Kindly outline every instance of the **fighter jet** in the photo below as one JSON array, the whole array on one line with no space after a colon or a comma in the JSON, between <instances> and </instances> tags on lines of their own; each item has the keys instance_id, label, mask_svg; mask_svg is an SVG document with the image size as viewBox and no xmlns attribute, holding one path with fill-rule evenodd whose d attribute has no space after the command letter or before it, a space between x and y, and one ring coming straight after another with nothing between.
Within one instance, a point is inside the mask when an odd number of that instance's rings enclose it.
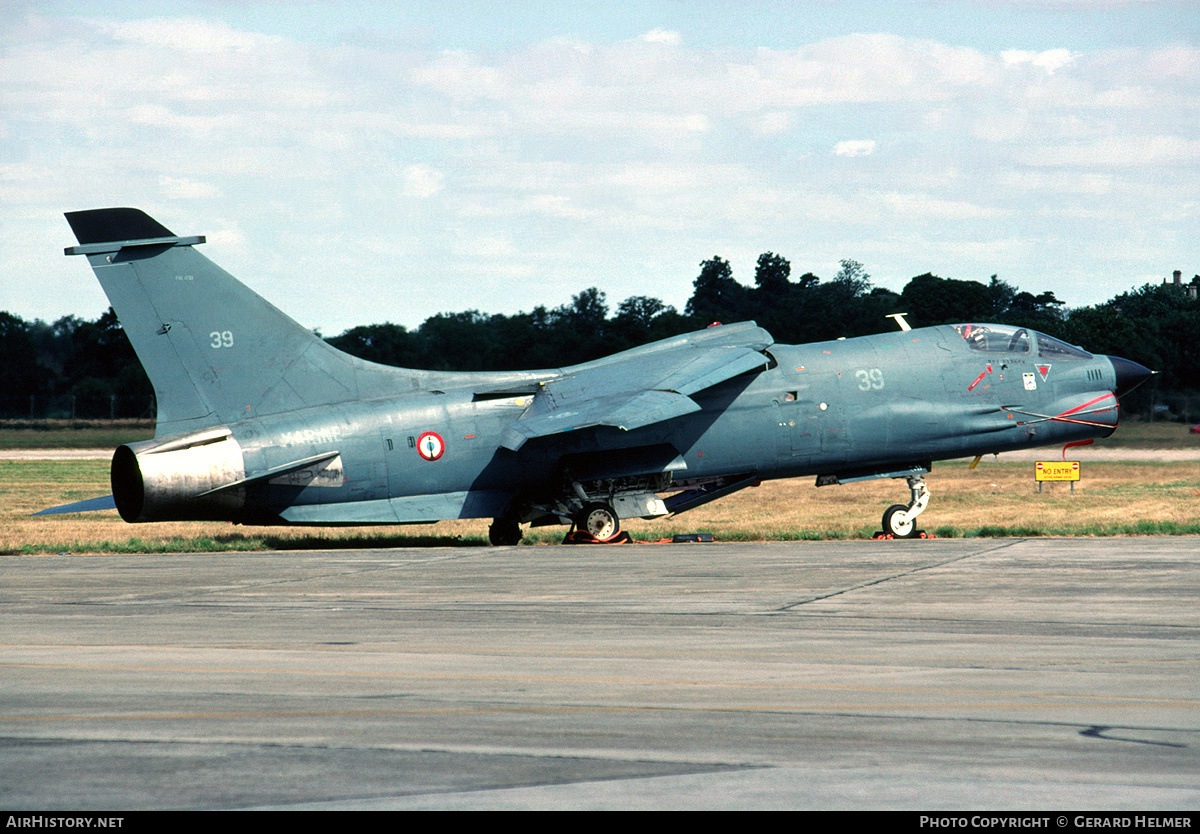
<instances>
[{"instance_id":1,"label":"fighter jet","mask_svg":"<svg viewBox=\"0 0 1200 834\"><path fill-rule=\"evenodd\" d=\"M893 537L913 537L930 497L924 478L935 461L1086 441L1111 434L1119 420L1118 397L1151 375L1149 369L1123 358L1097 355L1026 328L982 323L936 326L805 345L781 345L753 322L713 326L570 367L514 372L446 373L381 366L339 352L196 251L204 236L180 237L137 208L107 208L66 214L78 242L66 255L86 255L152 383L158 400L155 439L119 446L111 464L112 501L125 521L224 520L240 524L341 525L425 523L458 518L491 518L490 542L510 546L522 538L522 525L572 525L603 542L617 535L623 518L658 518L683 512L769 479L815 476L818 487L879 478L906 479L910 498L883 513L883 530ZM96 508L84 501L56 511Z\"/></svg>"}]
</instances>

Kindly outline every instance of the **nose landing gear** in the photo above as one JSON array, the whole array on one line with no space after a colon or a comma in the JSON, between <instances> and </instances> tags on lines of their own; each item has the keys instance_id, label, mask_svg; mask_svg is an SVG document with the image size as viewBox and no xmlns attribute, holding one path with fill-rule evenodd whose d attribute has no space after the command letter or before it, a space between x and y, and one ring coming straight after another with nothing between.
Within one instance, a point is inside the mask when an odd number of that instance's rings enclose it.
<instances>
[{"instance_id":1,"label":"nose landing gear","mask_svg":"<svg viewBox=\"0 0 1200 834\"><path fill-rule=\"evenodd\" d=\"M898 504L890 507L883 513L882 524L884 534L896 538L915 538L921 534L915 527L915 520L925 509L930 499L930 494L922 475L916 475L906 478L911 492L911 500L907 506Z\"/></svg>"}]
</instances>

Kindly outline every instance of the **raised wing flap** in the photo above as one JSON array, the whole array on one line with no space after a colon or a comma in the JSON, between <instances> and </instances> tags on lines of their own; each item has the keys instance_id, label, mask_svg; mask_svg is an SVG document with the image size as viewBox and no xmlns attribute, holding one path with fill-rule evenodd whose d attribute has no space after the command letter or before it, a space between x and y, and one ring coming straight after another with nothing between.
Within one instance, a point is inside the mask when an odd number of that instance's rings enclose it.
<instances>
[{"instance_id":1,"label":"raised wing flap","mask_svg":"<svg viewBox=\"0 0 1200 834\"><path fill-rule=\"evenodd\" d=\"M624 430L631 430L700 410L700 406L688 396L668 391L651 390L616 398L608 397L584 401L577 406L563 406L536 414L527 413L510 427L502 438L501 445L516 451L529 439L563 433L593 426L610 426Z\"/></svg>"},{"instance_id":2,"label":"raised wing flap","mask_svg":"<svg viewBox=\"0 0 1200 834\"><path fill-rule=\"evenodd\" d=\"M714 325L705 329L672 337L625 351L579 367L585 367L617 361L621 361L632 357L671 352L681 349L744 348L756 351L762 351L774 344L774 339L768 332L753 322L740 322L727 325Z\"/></svg>"},{"instance_id":3,"label":"raised wing flap","mask_svg":"<svg viewBox=\"0 0 1200 834\"><path fill-rule=\"evenodd\" d=\"M705 389L742 373L765 367L768 360L760 351L743 348L718 348L704 351L692 351L699 354L684 366L658 383L655 387L688 395Z\"/></svg>"},{"instance_id":4,"label":"raised wing flap","mask_svg":"<svg viewBox=\"0 0 1200 834\"><path fill-rule=\"evenodd\" d=\"M650 390L637 395L625 404L611 411L600 424L614 426L623 430L631 430L701 410L700 406L688 396L677 392L666 390Z\"/></svg>"},{"instance_id":5,"label":"raised wing flap","mask_svg":"<svg viewBox=\"0 0 1200 834\"><path fill-rule=\"evenodd\" d=\"M743 373L767 367L769 359L760 351L773 342L767 332L750 323L730 328L729 334L717 333L718 328L635 349L611 358L565 370L564 375L541 385L529 408L507 431L500 445L516 451L528 440L595 426L611 426L625 431L640 428L701 410L691 395Z\"/></svg>"}]
</instances>

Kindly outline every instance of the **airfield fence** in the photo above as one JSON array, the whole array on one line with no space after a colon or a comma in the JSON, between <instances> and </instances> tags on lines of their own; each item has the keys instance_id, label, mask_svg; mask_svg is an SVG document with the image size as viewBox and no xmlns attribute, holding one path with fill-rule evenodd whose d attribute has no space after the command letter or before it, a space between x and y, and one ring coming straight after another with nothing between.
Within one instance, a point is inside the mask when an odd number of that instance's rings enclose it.
<instances>
[{"instance_id":1,"label":"airfield fence","mask_svg":"<svg viewBox=\"0 0 1200 834\"><path fill-rule=\"evenodd\" d=\"M110 420L131 419L154 420L156 413L154 397L138 395L68 395L46 396L33 395L26 397L0 396L0 419L11 420Z\"/></svg>"},{"instance_id":2,"label":"airfield fence","mask_svg":"<svg viewBox=\"0 0 1200 834\"><path fill-rule=\"evenodd\" d=\"M1146 407L1138 410L1140 419L1156 422L1178 422L1192 424L1200 422L1200 393L1192 391L1169 391L1153 390L1150 395ZM1126 406L1126 399L1122 398L1123 412Z\"/></svg>"}]
</instances>

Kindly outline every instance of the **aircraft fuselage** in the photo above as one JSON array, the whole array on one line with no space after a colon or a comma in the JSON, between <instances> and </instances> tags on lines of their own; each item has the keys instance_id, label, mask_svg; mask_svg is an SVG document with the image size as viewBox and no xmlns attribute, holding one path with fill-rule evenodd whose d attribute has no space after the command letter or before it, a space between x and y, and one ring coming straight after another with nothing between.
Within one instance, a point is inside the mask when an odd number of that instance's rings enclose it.
<instances>
[{"instance_id":1,"label":"aircraft fuselage","mask_svg":"<svg viewBox=\"0 0 1200 834\"><path fill-rule=\"evenodd\" d=\"M1033 344L975 349L951 325L798 346L772 345L773 368L732 378L693 396L702 409L670 421L632 430L601 426L533 440L516 452L499 447L503 432L531 405L530 395L478 399L472 385L370 400L347 402L235 422L227 427L240 449L244 472L258 472L337 450L337 468L321 478L311 467L247 486L245 501L218 516L246 522L379 523L431 521L446 517L493 517L524 495L550 501L545 485L561 475L562 459L602 462L627 451L670 448L678 455L671 473L674 484L749 474L761 479L816 475L886 475L920 463L1107 436L1117 426L1116 373L1108 357L1061 354L1042 359ZM562 374L556 370L514 375L513 380ZM623 469L599 475L629 474L628 462ZM499 373L489 378L494 385L505 381Z\"/></svg>"},{"instance_id":2,"label":"aircraft fuselage","mask_svg":"<svg viewBox=\"0 0 1200 834\"><path fill-rule=\"evenodd\" d=\"M1081 441L1110 434L1118 419L1117 396L1150 375L1146 368L1118 357L1096 356L1026 328L986 324L948 325L804 345L775 345L769 333L749 322L706 328L572 367L505 373L451 373L384 367L338 352L196 251L202 236L179 237L139 209L109 208L67 214L79 243L65 252L86 256L155 388L159 420L155 439L118 448L112 464L113 503L126 520L213 519L262 524L387 524L491 516L493 542L515 543L522 524L573 523L602 540L617 531L620 517L655 517L682 512L765 479L816 475L818 485L885 477L907 479L913 499L884 513L884 528L906 537L929 500L922 477L936 460Z\"/></svg>"}]
</instances>

